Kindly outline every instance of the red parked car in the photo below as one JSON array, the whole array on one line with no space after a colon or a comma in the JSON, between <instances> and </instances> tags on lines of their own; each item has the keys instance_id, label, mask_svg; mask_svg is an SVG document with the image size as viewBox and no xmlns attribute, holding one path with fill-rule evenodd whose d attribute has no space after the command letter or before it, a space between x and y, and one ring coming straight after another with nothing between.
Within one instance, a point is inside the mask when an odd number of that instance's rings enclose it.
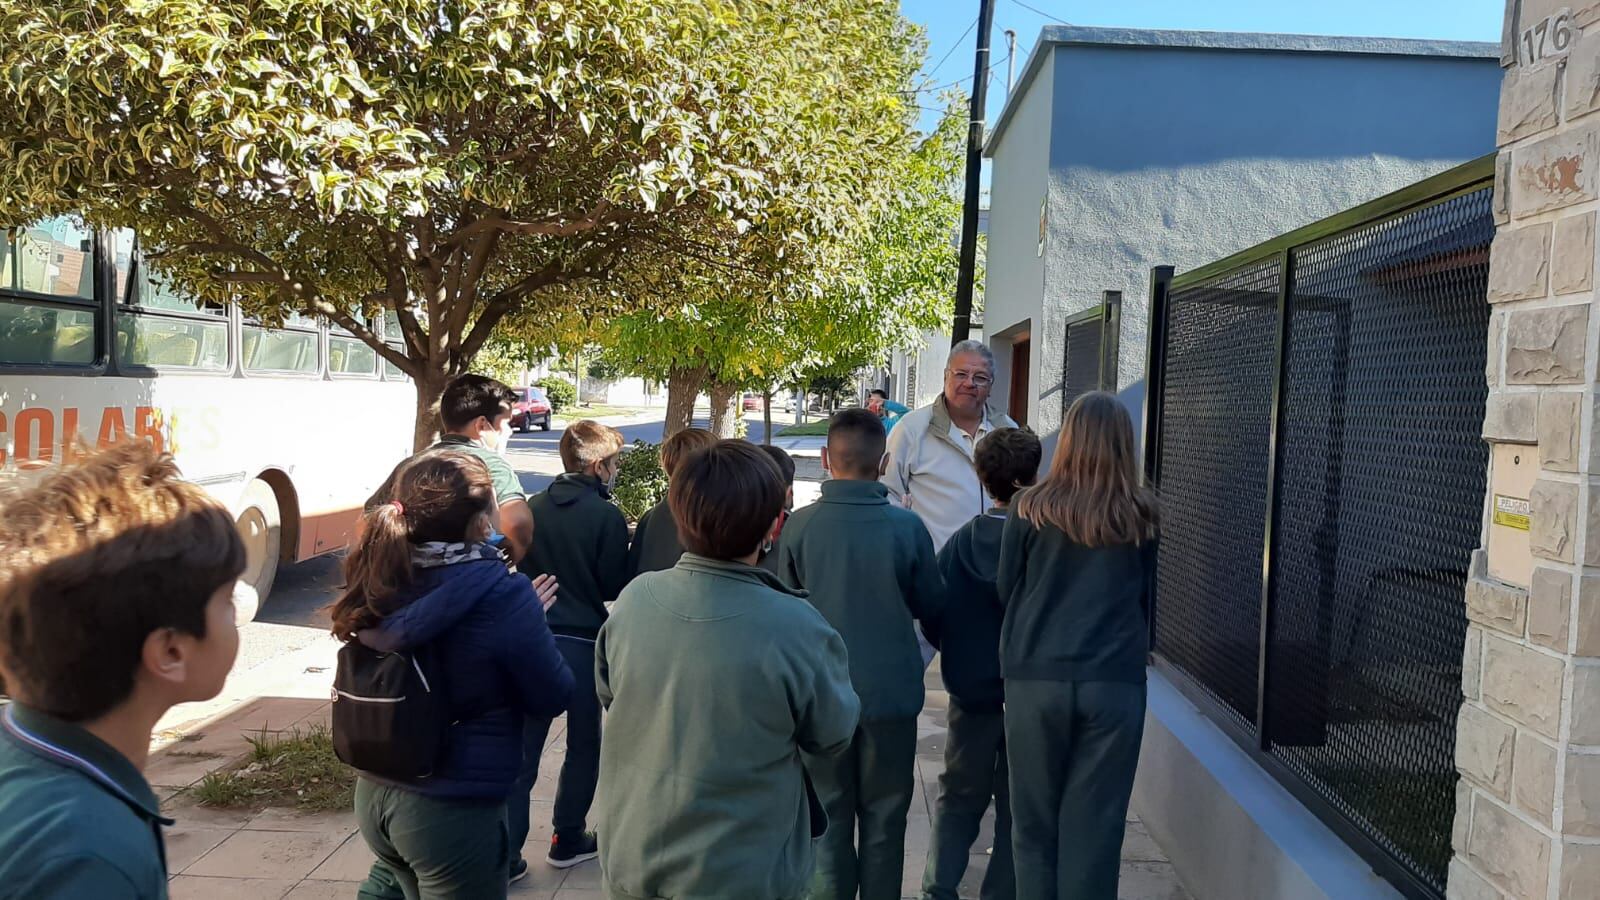
<instances>
[{"instance_id":1,"label":"red parked car","mask_svg":"<svg viewBox=\"0 0 1600 900\"><path fill-rule=\"evenodd\" d=\"M528 387L516 390L517 398L514 403L510 423L517 432L530 432L536 423L543 431L550 431L552 408L548 397L542 389L537 387Z\"/></svg>"}]
</instances>

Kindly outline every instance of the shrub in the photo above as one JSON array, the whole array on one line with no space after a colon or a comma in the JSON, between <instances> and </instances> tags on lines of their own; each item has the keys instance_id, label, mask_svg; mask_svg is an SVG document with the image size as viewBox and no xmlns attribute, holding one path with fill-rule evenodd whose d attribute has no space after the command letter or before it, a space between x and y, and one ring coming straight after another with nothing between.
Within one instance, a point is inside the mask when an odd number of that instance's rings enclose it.
<instances>
[{"instance_id":1,"label":"shrub","mask_svg":"<svg viewBox=\"0 0 1600 900\"><path fill-rule=\"evenodd\" d=\"M660 462L660 445L637 440L623 455L613 489L613 496L628 521L635 522L664 498L668 488L668 481Z\"/></svg>"},{"instance_id":2,"label":"shrub","mask_svg":"<svg viewBox=\"0 0 1600 900\"><path fill-rule=\"evenodd\" d=\"M546 393L551 403L553 412L560 412L576 405L578 398L577 389L570 381L554 376L548 376L538 384Z\"/></svg>"}]
</instances>

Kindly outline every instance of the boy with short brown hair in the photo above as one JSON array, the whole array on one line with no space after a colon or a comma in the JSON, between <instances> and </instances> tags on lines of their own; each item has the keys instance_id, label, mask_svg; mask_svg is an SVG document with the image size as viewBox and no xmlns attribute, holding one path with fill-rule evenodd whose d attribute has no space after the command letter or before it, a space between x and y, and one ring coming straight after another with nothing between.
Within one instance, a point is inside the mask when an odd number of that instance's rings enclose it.
<instances>
[{"instance_id":1,"label":"boy with short brown hair","mask_svg":"<svg viewBox=\"0 0 1600 900\"><path fill-rule=\"evenodd\" d=\"M597 784L602 721L594 687L594 640L608 615L608 608L627 582L628 535L625 519L611 499L610 486L617 473L624 441L618 430L588 419L568 424L558 444L565 472L529 503L535 526L532 546L518 567L531 577L550 574L560 585L559 595L545 615L561 652L577 679L567 718L567 751L559 779L554 808L554 833L546 862L561 869L596 857L595 837L585 827ZM510 874L515 879L527 870L520 854L528 832L529 800L552 719L529 718L524 729L524 767L508 802L508 822L513 849L519 856Z\"/></svg>"},{"instance_id":2,"label":"boy with short brown hair","mask_svg":"<svg viewBox=\"0 0 1600 900\"><path fill-rule=\"evenodd\" d=\"M675 565L684 552L684 546L666 496L637 521L629 551L628 571L631 578L646 572L665 570ZM669 483L682 462L692 455L716 444L718 439L709 430L688 428L668 437L660 446L660 462Z\"/></svg>"},{"instance_id":3,"label":"boy with short brown hair","mask_svg":"<svg viewBox=\"0 0 1600 900\"><path fill-rule=\"evenodd\" d=\"M245 565L245 550L229 513L199 487L181 480L172 460L142 443L127 443L66 465L32 488L0 492L0 671L15 700L0 716L0 883L10 897L166 897L166 877L159 802L142 775L154 725L172 705L211 698L220 691L238 650L232 590Z\"/></svg>"}]
</instances>

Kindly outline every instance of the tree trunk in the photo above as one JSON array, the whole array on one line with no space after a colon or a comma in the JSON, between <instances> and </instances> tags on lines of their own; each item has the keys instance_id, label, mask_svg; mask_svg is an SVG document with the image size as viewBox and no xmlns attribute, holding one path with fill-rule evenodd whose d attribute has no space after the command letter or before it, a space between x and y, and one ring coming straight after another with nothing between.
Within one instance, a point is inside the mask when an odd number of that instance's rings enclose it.
<instances>
[{"instance_id":1,"label":"tree trunk","mask_svg":"<svg viewBox=\"0 0 1600 900\"><path fill-rule=\"evenodd\" d=\"M763 423L764 427L763 438L763 444L770 445L772 441L772 417L771 410L773 397L773 393L769 388L763 392Z\"/></svg>"},{"instance_id":2,"label":"tree trunk","mask_svg":"<svg viewBox=\"0 0 1600 900\"><path fill-rule=\"evenodd\" d=\"M692 427L695 402L708 374L704 367L671 370L667 384L667 408L663 439Z\"/></svg>"},{"instance_id":3,"label":"tree trunk","mask_svg":"<svg viewBox=\"0 0 1600 900\"><path fill-rule=\"evenodd\" d=\"M420 452L433 444L440 429L438 417L438 405L446 380L445 376L441 373L435 377L414 379L415 397L415 414L413 438L413 452Z\"/></svg>"},{"instance_id":4,"label":"tree trunk","mask_svg":"<svg viewBox=\"0 0 1600 900\"><path fill-rule=\"evenodd\" d=\"M710 387L710 430L720 439L730 439L736 436L737 415L742 414L739 401L739 393L733 385L721 382L713 381Z\"/></svg>"}]
</instances>

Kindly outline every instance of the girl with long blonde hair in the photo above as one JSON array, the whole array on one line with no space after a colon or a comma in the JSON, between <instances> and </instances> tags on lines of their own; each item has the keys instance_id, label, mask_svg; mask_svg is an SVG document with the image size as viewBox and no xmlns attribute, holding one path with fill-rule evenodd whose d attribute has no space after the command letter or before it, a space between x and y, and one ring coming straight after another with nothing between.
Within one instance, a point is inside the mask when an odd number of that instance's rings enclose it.
<instances>
[{"instance_id":1,"label":"girl with long blonde hair","mask_svg":"<svg viewBox=\"0 0 1600 900\"><path fill-rule=\"evenodd\" d=\"M1064 417L1055 455L1046 478L1017 498L1003 532L997 586L1005 610L1001 635L1001 663L1005 684L1005 727L1012 788L1013 842L1017 900L1115 900L1125 819L1141 742L1145 707L1148 588L1152 576L1159 517L1154 493L1140 482L1131 418L1114 395L1098 392L1081 395Z\"/></svg>"}]
</instances>

